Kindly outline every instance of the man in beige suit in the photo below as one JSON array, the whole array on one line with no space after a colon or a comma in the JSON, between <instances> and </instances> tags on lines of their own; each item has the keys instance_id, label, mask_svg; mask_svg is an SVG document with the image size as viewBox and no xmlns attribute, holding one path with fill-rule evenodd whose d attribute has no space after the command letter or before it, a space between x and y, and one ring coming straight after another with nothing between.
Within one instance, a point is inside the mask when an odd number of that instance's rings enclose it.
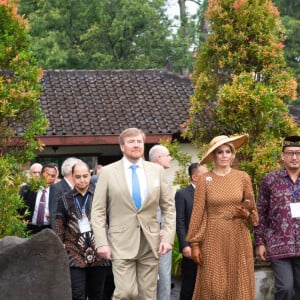
<instances>
[{"instance_id":1,"label":"man in beige suit","mask_svg":"<svg viewBox=\"0 0 300 300\"><path fill-rule=\"evenodd\" d=\"M143 300L156 300L156 293L159 255L169 252L172 248L176 226L176 214L173 200L169 192L168 182L164 169L159 165L143 160L145 134L137 128L130 128L123 131L120 136L120 146L124 156L121 160L104 167L96 187L93 203L91 218L98 256L108 259L112 259L115 287L113 299ZM160 228L156 216L158 206L160 206L164 219L163 234L160 238ZM135 169L132 165L136 165L136 169L138 180L140 199L135 204L136 187L132 168ZM106 231L106 222L109 221L108 237Z\"/></svg>"}]
</instances>

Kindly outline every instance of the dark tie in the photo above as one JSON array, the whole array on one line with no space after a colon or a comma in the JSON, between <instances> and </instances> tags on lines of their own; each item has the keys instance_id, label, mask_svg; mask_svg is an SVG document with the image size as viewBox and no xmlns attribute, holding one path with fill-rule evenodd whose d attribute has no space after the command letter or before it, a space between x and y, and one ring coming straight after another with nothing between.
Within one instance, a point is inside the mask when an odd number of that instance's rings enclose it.
<instances>
[{"instance_id":1,"label":"dark tie","mask_svg":"<svg viewBox=\"0 0 300 300\"><path fill-rule=\"evenodd\" d=\"M135 205L138 211L140 209L141 205L141 197L139 181L136 171L137 165L131 165L130 167L132 170L132 197L134 201Z\"/></svg>"},{"instance_id":2,"label":"dark tie","mask_svg":"<svg viewBox=\"0 0 300 300\"><path fill-rule=\"evenodd\" d=\"M45 206L46 204L46 192L45 188L42 192L38 209L37 220L37 225L40 226L44 225Z\"/></svg>"}]
</instances>

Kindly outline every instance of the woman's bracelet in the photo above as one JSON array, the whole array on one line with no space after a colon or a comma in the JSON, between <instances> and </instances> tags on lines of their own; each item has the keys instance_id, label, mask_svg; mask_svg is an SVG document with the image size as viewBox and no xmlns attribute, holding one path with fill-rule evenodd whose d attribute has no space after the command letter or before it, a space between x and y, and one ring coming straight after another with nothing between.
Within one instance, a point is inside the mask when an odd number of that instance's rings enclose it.
<instances>
[{"instance_id":1,"label":"woman's bracelet","mask_svg":"<svg viewBox=\"0 0 300 300\"><path fill-rule=\"evenodd\" d=\"M190 242L190 247L193 248L194 247L198 247L200 245L199 242Z\"/></svg>"}]
</instances>

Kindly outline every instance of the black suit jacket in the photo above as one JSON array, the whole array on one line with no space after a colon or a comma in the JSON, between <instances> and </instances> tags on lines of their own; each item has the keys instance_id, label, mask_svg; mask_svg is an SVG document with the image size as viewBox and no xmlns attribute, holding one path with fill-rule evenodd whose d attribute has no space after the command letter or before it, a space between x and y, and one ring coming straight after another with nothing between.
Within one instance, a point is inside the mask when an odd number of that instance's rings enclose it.
<instances>
[{"instance_id":1,"label":"black suit jacket","mask_svg":"<svg viewBox=\"0 0 300 300\"><path fill-rule=\"evenodd\" d=\"M176 214L176 230L178 238L180 252L184 247L189 246L189 244L186 240L186 236L187 234L191 216L193 206L194 196L194 188L192 184L189 185L189 186L176 192L175 196Z\"/></svg>"},{"instance_id":2,"label":"black suit jacket","mask_svg":"<svg viewBox=\"0 0 300 300\"><path fill-rule=\"evenodd\" d=\"M21 188L20 192L20 196L21 196L28 209L29 213L29 215L25 216L25 220L29 221L31 222L34 211L36 201L37 193L37 192L30 189L28 185L23 185ZM21 210L20 213L23 214L25 213L25 208Z\"/></svg>"},{"instance_id":3,"label":"black suit jacket","mask_svg":"<svg viewBox=\"0 0 300 300\"><path fill-rule=\"evenodd\" d=\"M53 227L56 215L57 207L59 200L64 193L71 191L71 188L65 179L63 178L62 180L57 183L56 183L51 186L50 187L49 199L49 203L50 223L52 229Z\"/></svg>"}]
</instances>

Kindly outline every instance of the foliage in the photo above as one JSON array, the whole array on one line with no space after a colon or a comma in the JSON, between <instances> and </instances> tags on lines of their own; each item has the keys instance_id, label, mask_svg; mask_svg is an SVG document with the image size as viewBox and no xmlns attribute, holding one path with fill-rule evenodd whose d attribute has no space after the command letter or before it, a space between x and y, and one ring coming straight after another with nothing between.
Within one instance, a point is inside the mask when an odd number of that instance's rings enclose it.
<instances>
[{"instance_id":1,"label":"foliage","mask_svg":"<svg viewBox=\"0 0 300 300\"><path fill-rule=\"evenodd\" d=\"M29 179L26 183L28 186L30 190L38 192L36 191L38 191L43 187L47 186L46 180L44 176L38 176L40 177L34 176L30 178Z\"/></svg>"},{"instance_id":2,"label":"foliage","mask_svg":"<svg viewBox=\"0 0 300 300\"><path fill-rule=\"evenodd\" d=\"M161 144L168 148L169 151L172 158L178 162L179 168L176 170L173 182L173 185L177 185L181 188L182 188L186 187L189 183L189 177L187 173L187 169L191 162L191 156L186 153L182 152L179 148L179 144L177 140L171 141L173 142L166 140L161 140L160 143Z\"/></svg>"},{"instance_id":3,"label":"foliage","mask_svg":"<svg viewBox=\"0 0 300 300\"><path fill-rule=\"evenodd\" d=\"M179 249L179 244L177 235L176 234L172 251L172 275L176 277L180 277L181 273L181 266L182 254Z\"/></svg>"},{"instance_id":4,"label":"foliage","mask_svg":"<svg viewBox=\"0 0 300 300\"><path fill-rule=\"evenodd\" d=\"M287 65L293 69L298 83L300 82L300 36L300 2L292 0L273 0L273 2L279 9L282 21L286 29L286 37L284 43L285 46L284 51L287 63ZM298 106L300 105L300 101L299 97L300 91L300 87L298 84L298 99L295 104Z\"/></svg>"},{"instance_id":5,"label":"foliage","mask_svg":"<svg viewBox=\"0 0 300 300\"><path fill-rule=\"evenodd\" d=\"M16 235L21 236L25 235L25 227L17 212L24 205L19 197L19 188L24 179L22 175L22 166L34 157L36 151L42 147L36 137L41 136L44 132L46 128L47 122L39 106L39 95L41 90L41 86L39 82L42 74L41 70L37 67L34 59L29 51L30 39L27 30L27 21L17 14L16 1L6 1L0 2L0 105L0 201L0 237L7 235Z\"/></svg>"},{"instance_id":6,"label":"foliage","mask_svg":"<svg viewBox=\"0 0 300 300\"><path fill-rule=\"evenodd\" d=\"M78 0L67 0L63 1L55 0L36 0L32 1L20 0L20 10L27 15L30 21L30 33L32 37L32 49L38 61L44 68L83 69L140 69L165 67L169 58L174 52L171 39L171 24L166 15L164 5L164 0L145 1L137 0L92 0L88 1Z\"/></svg>"},{"instance_id":7,"label":"foliage","mask_svg":"<svg viewBox=\"0 0 300 300\"><path fill-rule=\"evenodd\" d=\"M0 238L9 235L13 235L24 236L24 226L20 216L16 212L16 208L22 208L23 206L22 200L17 196L14 190L17 190L15 186L15 182L19 175L18 172L12 172L10 162L0 157L0 186L2 187L0 193L1 194L0 201L0 216L1 214L0 223Z\"/></svg>"},{"instance_id":8,"label":"foliage","mask_svg":"<svg viewBox=\"0 0 300 300\"><path fill-rule=\"evenodd\" d=\"M199 146L210 141L216 135L225 134L229 135L236 134L248 133L250 137L248 144L239 151L239 158L243 166L250 174L256 183L263 172L271 170L279 166L273 154L278 152L277 140L286 135L299 133L296 123L289 114L286 102L295 100L297 84L292 72L287 68L283 52L284 30L279 17L279 13L270 0L257 1L235 0L209 0L206 17L210 25L210 32L206 43L200 47L193 76L195 87L195 93L191 99L190 119L185 123L185 137L189 137ZM270 163L262 169L262 157L260 149L268 149L265 159ZM273 140L277 142L269 143Z\"/></svg>"},{"instance_id":9,"label":"foliage","mask_svg":"<svg viewBox=\"0 0 300 300\"><path fill-rule=\"evenodd\" d=\"M246 169L250 176L251 176L253 185L254 191L258 191L260 183L263 177L268 173L278 169L282 167L280 160L280 155L282 143L282 139L270 139L265 141L259 146L254 148L252 157L252 161L245 161L247 160L241 162L241 168Z\"/></svg>"},{"instance_id":10,"label":"foliage","mask_svg":"<svg viewBox=\"0 0 300 300\"><path fill-rule=\"evenodd\" d=\"M287 29L286 34L287 36L285 42L285 55L288 66L292 68L294 71L298 83L300 82L300 26L300 21L299 19L295 19L288 16L284 16L283 18L282 16L283 23ZM300 100L299 96L300 92L300 85L298 84L298 88L297 90L298 94L298 98L296 102L296 103L299 107L300 104Z\"/></svg>"},{"instance_id":11,"label":"foliage","mask_svg":"<svg viewBox=\"0 0 300 300\"><path fill-rule=\"evenodd\" d=\"M180 18L177 20L180 24L178 29L173 36L174 48L175 57L174 55L173 60L175 63L175 71L181 74L188 75L192 71L194 62L194 56L193 52L198 46L200 42L202 36L202 31L198 29L203 13L203 4L199 1L193 1L200 6L195 14L189 15L186 8L186 4L187 0L178 0L179 8L179 12Z\"/></svg>"},{"instance_id":12,"label":"foliage","mask_svg":"<svg viewBox=\"0 0 300 300\"><path fill-rule=\"evenodd\" d=\"M92 0L88 1L78 0L67 0L62 2L57 0L20 0L19 10L29 18L30 26L30 33L32 37L32 50L40 65L47 69L132 69L163 68L167 67L181 74L183 69L191 71L194 63L193 52L200 42L202 33L197 31L198 21L202 16L204 4L200 1L197 13L192 15L180 14L180 21L176 15L175 20L170 20L167 15L166 0L143 1L139 0ZM178 24L178 20L180 25L178 30Z\"/></svg>"}]
</instances>

